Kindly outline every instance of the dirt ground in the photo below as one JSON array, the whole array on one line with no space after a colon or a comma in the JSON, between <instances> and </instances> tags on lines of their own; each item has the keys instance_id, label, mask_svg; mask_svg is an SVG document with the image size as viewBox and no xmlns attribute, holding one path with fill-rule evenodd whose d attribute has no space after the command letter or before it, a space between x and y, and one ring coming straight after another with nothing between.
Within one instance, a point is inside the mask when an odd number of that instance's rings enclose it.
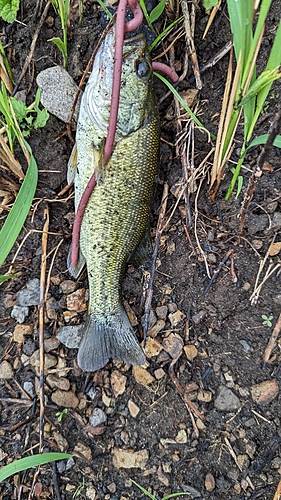
<instances>
[{"instance_id":1,"label":"dirt ground","mask_svg":"<svg viewBox=\"0 0 281 500\"><path fill-rule=\"evenodd\" d=\"M274 148L256 188L247 216L243 235L238 237L239 214L247 183L245 178L239 199L223 200L231 177L227 172L215 201L209 199L209 184L212 155L199 171L196 188L189 194L193 224L186 234L183 197L175 209L183 167L175 149L177 120L167 120L167 111L173 100L170 95L160 106L162 130L160 175L151 215L152 234L154 239L164 184L168 183L169 193L166 217L172 216L161 238L154 284L147 366L141 370L114 361L95 374L84 374L76 364L77 349L66 346L56 338L63 326L77 326L85 321L87 302L87 281L85 273L74 283L66 268L73 218L73 198L71 189L56 198L66 184L67 163L72 147L63 122L51 115L45 128L32 134L28 139L39 167L39 181L34 204L16 245L8 259L9 264L22 241L14 266L19 276L0 287L0 343L1 365L0 466L38 451L39 435L38 305L29 305L23 323L17 323L11 314L21 291L35 278L40 279L43 209L49 208L49 225L47 273L50 269L50 284L45 321L46 354L45 393L45 430L44 451L61 451L73 454L72 460L42 467L37 478L32 469L5 480L0 487L0 499L5 500L31 498L30 489L33 484L35 498L125 500L146 497L132 483L131 478L159 498L172 492L188 492L191 498L210 500L279 499L280 493L274 496L281 478L280 377L280 348L275 346L268 364L263 366L263 356L273 328L279 318L281 299L279 255L269 255L258 279L260 284L267 270L276 268L263 285L256 302L251 301L260 266L274 238L275 243L281 242L281 182L280 149ZM78 23L78 7L73 2L69 31L69 54L68 71L78 83L101 33L99 6L90 0L85 2L82 24ZM34 18L35 0L22 1L17 22L2 27L3 40L16 83L25 62L39 18ZM61 35L59 19L51 6L40 32L31 64L19 88L28 91L27 103L32 102L36 91L35 78L41 70L62 62L61 54L48 39ZM202 75L203 87L198 96L197 111L203 124L213 133L217 132L228 62L227 55ZM196 8L195 44L200 68L231 39L226 9L224 3L204 41L202 37L208 18L201 5ZM144 308L144 288L148 271L130 265L123 284L124 297L140 334ZM254 135L267 133L280 99L280 82L275 82ZM269 15L259 63L261 67L272 43L281 14L281 3L274 0ZM195 129L195 169L199 166L213 146L207 135ZM186 49L184 35L173 44L176 66L180 75ZM247 156L243 173L247 179L261 149L255 147ZM180 91L195 87L191 65L187 75L179 87ZM163 85L155 81L158 100L167 92ZM232 160L237 161L242 133L241 127ZM160 53L173 41L172 36L152 54ZM165 20L164 14L156 27L160 31ZM211 284L206 270L217 278Z\"/></svg>"}]
</instances>

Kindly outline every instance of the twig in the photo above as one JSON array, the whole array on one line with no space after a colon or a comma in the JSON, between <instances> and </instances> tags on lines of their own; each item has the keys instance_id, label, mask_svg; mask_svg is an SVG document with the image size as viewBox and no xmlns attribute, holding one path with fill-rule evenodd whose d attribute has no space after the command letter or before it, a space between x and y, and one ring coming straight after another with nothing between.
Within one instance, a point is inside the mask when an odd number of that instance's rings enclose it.
<instances>
[{"instance_id":1,"label":"twig","mask_svg":"<svg viewBox=\"0 0 281 500\"><path fill-rule=\"evenodd\" d=\"M233 252L233 249L229 249L225 256L222 260L219 265L215 270L212 277L211 277L210 281L206 287L202 294L203 297L206 296L209 290L214 282L217 278L220 271L227 260Z\"/></svg>"},{"instance_id":2,"label":"twig","mask_svg":"<svg viewBox=\"0 0 281 500\"><path fill-rule=\"evenodd\" d=\"M273 330L264 353L263 360L263 367L265 368L266 363L270 360L271 353L274 347L279 334L281 329L281 312L280 314Z\"/></svg>"},{"instance_id":3,"label":"twig","mask_svg":"<svg viewBox=\"0 0 281 500\"><path fill-rule=\"evenodd\" d=\"M61 500L61 496L60 493L58 480L57 467L56 462L53 462L52 464L53 480L54 488L57 500Z\"/></svg>"},{"instance_id":4,"label":"twig","mask_svg":"<svg viewBox=\"0 0 281 500\"><path fill-rule=\"evenodd\" d=\"M52 4L52 0L48 0L40 19L39 23L34 34L30 48L30 52L25 61L22 71L13 91L13 96L18 90L19 86L21 82L24 77L30 63L33 57L38 37L42 27L46 19L50 5Z\"/></svg>"},{"instance_id":5,"label":"twig","mask_svg":"<svg viewBox=\"0 0 281 500\"><path fill-rule=\"evenodd\" d=\"M46 279L47 251L47 244L49 224L49 216L48 205L44 209L44 216L45 222L43 227L42 242L41 274L40 275L40 294L39 317L39 355L40 365L39 388L40 413L39 420L39 453L43 453L44 439L44 414L45 410L44 391L44 315L46 303L45 289Z\"/></svg>"},{"instance_id":6,"label":"twig","mask_svg":"<svg viewBox=\"0 0 281 500\"><path fill-rule=\"evenodd\" d=\"M158 253L160 238L163 231L163 227L165 214L166 210L168 195L168 184L165 182L163 192L159 214L157 226L156 231L155 241L152 259L151 271L148 289L145 303L144 320L143 324L144 346L148 329L149 317L150 312L153 293L153 284L155 275L156 267L156 261Z\"/></svg>"},{"instance_id":7,"label":"twig","mask_svg":"<svg viewBox=\"0 0 281 500\"><path fill-rule=\"evenodd\" d=\"M190 21L190 16L187 3L187 0L182 0L181 3L182 10L184 17L184 23L186 35L186 39L187 45L189 49L194 74L196 83L196 87L200 90L202 89L202 84L196 51L192 34L191 26Z\"/></svg>"},{"instance_id":8,"label":"twig","mask_svg":"<svg viewBox=\"0 0 281 500\"><path fill-rule=\"evenodd\" d=\"M279 481L275 494L273 498L273 500L280 500L281 494L281 481Z\"/></svg>"},{"instance_id":9,"label":"twig","mask_svg":"<svg viewBox=\"0 0 281 500\"><path fill-rule=\"evenodd\" d=\"M241 211L241 216L239 226L239 233L243 233L245 218L250 202L252 199L256 184L257 180L261 177L262 173L262 168L267 157L273 146L274 141L279 132L281 125L281 107L275 115L274 120L270 128L269 132L269 136L257 160L257 162L253 169L252 174L249 180L247 188L243 201Z\"/></svg>"}]
</instances>

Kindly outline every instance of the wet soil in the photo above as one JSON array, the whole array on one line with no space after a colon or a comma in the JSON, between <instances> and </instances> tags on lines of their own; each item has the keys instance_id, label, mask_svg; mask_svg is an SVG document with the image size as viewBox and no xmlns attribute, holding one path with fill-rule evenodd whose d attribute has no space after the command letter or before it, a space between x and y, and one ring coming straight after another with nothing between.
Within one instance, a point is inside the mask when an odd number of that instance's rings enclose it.
<instances>
[{"instance_id":1,"label":"wet soil","mask_svg":"<svg viewBox=\"0 0 281 500\"><path fill-rule=\"evenodd\" d=\"M62 451L74 454L74 462L43 466L36 480L32 469L4 481L0 487L0 499L30 499L30 487L35 484L34 497L60 499L114 499L144 498L144 494L131 483L132 478L157 497L177 491L188 492L190 497L211 500L273 499L281 476L280 379L280 351L278 342L266 367L262 364L263 355L273 328L279 316L281 303L280 268L275 270L265 282L256 301L250 300L255 288L259 268L273 240L280 243L281 191L280 149L275 148L267 159L267 167L258 181L248 212L242 237L238 235L239 216L250 170L255 165L260 148L251 149L246 159L242 192L237 199L223 200L231 177L227 171L215 201L209 198L209 184L212 156L199 172L196 188L189 194L193 225L186 232L184 212L186 203L181 199L161 237L152 302L156 325L163 322L155 338L159 351L153 350L145 370L146 381L128 366L113 361L95 375L82 373L76 362L77 351L57 342L56 335L63 325L80 325L85 319L85 299L83 293L79 297L80 309L69 309L68 296L75 291L88 288L85 272L76 284L64 283L71 279L66 266L73 219L73 197L70 190L57 197L66 184L67 163L72 147L64 123L51 115L46 127L30 136L29 141L39 168L38 188L32 209L13 251L7 260L7 266L19 248L14 267L18 277L0 287L0 351L2 369L0 430L0 465L37 452L39 440L39 401L37 396L23 394L24 383L29 381L38 393L38 368L34 359L38 346L38 306L31 306L22 326L27 328L21 342L15 332L19 326L10 315L18 294L32 278L40 278L43 211L47 204L50 218L47 268L50 272L49 307L45 320L45 336L50 346L45 383L46 398L44 451ZM182 180L181 160L176 153L176 119L167 124L166 113L172 101L170 96L160 106L162 130L160 175L151 213L152 234L154 238L164 183L168 183L169 195L166 214L171 215L177 201L177 186ZM85 3L82 24L78 25L78 5L73 6L70 19L68 71L78 84L101 32L100 8L91 1ZM19 78L39 19L33 17L35 2L31 0L22 3L17 22L3 28L3 38L15 82ZM61 54L48 39L61 35L59 18L50 6L47 19L40 32L31 64L19 88L28 90L27 103L32 102L36 91L35 77L41 70L62 62ZM227 55L202 75L203 87L198 96L200 119L211 133L217 132L228 62ZM196 10L195 43L200 67L230 40L229 24L225 7L220 11L206 38L202 37L208 18L200 5ZM141 320L144 310L144 283L147 278L144 270L129 266L123 285L124 297L136 318L136 330L141 333ZM280 99L280 82L275 82L254 135L267 133ZM281 13L280 3L274 1L269 15L259 63L261 67L271 45ZM213 146L205 134L195 130L195 169L199 166ZM60 377L66 385L61 389L70 396L60 404L53 395L58 389L58 381L52 386L50 376ZM175 44L175 56L180 71L186 49L183 36ZM98 407L108 419L97 427L89 426L89 417ZM268 256L258 282L262 280L269 265L275 266L280 262L278 254ZM190 66L187 77L180 85L179 91L195 87ZM201 420L189 407L179 390L194 404L201 416ZM242 133L241 127L232 160L237 161ZM156 91L159 99L167 90L156 82ZM68 407L60 422L57 413ZM124 386L116 390L115 378ZM162 30L164 16L156 27ZM122 467L120 453L126 453ZM207 273L216 278L211 284Z\"/></svg>"}]
</instances>

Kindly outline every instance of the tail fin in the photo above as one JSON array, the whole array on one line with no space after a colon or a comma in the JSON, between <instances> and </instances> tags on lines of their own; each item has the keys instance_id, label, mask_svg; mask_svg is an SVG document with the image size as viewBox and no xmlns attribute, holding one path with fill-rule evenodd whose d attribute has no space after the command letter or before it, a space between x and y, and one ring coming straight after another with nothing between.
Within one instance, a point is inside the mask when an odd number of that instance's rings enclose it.
<instances>
[{"instance_id":1,"label":"tail fin","mask_svg":"<svg viewBox=\"0 0 281 500\"><path fill-rule=\"evenodd\" d=\"M78 364L81 369L85 371L93 372L105 366L110 358L134 365L141 365L145 363L146 359L144 354L137 340L125 310L121 310L118 316L112 316L104 317L91 314L88 317L85 325L81 342L78 353Z\"/></svg>"}]
</instances>

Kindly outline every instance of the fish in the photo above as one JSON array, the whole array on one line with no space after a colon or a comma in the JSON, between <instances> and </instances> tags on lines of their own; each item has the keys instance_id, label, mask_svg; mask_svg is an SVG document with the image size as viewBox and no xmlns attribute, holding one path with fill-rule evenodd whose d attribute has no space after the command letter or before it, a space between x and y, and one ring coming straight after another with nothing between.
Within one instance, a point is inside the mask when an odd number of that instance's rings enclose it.
<instances>
[{"instance_id":1,"label":"fish","mask_svg":"<svg viewBox=\"0 0 281 500\"><path fill-rule=\"evenodd\" d=\"M114 147L110 159L105 166L103 159L103 151L108 127L111 99L113 72L115 32L114 27L105 37L96 54L92 69L82 97L76 132L76 144L70 158L68 172L68 183L74 180L76 211L82 195L92 174L95 173L96 185L87 204L81 225L78 263L73 267L69 256L68 268L73 277L77 278L86 263L89 286L89 298L87 318L82 330L82 336L77 358L79 367L84 371L93 372L102 368L112 359L132 365L144 365L146 358L135 334L123 305L122 292L122 282L127 264L135 257L146 259L150 240L149 213L159 166L159 150L160 134L159 117L153 85L153 73L151 59L144 34L139 34L124 40L120 100Z\"/></svg>"}]
</instances>

